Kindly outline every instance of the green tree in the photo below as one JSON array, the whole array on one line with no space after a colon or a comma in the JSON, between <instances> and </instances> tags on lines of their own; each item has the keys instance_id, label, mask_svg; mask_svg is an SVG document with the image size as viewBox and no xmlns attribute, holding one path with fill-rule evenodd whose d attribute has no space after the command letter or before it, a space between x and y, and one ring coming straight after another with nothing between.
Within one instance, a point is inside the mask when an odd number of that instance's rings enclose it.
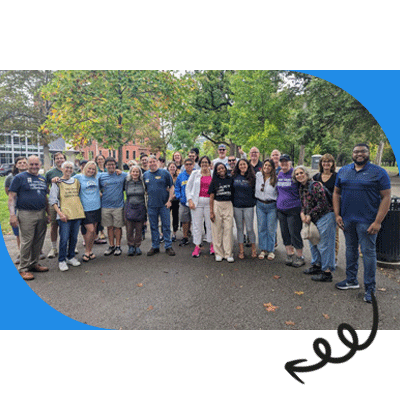
<instances>
[{"instance_id":1,"label":"green tree","mask_svg":"<svg viewBox=\"0 0 400 400\"><path fill-rule=\"evenodd\" d=\"M342 146L346 147L347 143L350 147L357 142L366 142L378 145L377 156L377 161L379 165L382 152L387 139L378 123L372 115L361 103L348 93L335 85L322 79L301 74L294 74L299 80L303 79L302 84L292 90L297 91L296 104L292 103L294 111L291 124L299 128L295 133L296 140L307 146L313 142L322 144L329 139L329 133L341 143L341 149L337 157L345 158Z\"/></svg>"},{"instance_id":2,"label":"green tree","mask_svg":"<svg viewBox=\"0 0 400 400\"><path fill-rule=\"evenodd\" d=\"M133 140L138 132L160 130L160 117L171 107L179 108L182 89L179 78L172 71L146 71L132 70L128 71L112 70L93 70L91 71L60 71L56 73L53 81L43 89L43 99L54 102L51 115L44 124L43 127L63 135L75 145L86 145L90 140L95 139L105 147L112 149L118 149L118 160L122 163L122 146Z\"/></svg>"},{"instance_id":3,"label":"green tree","mask_svg":"<svg viewBox=\"0 0 400 400\"><path fill-rule=\"evenodd\" d=\"M279 71L271 71L258 70L254 71L238 71L231 75L231 85L233 105L230 109L229 136L233 140L238 144L247 149L253 146L257 146L261 153L268 154L275 148L282 148L282 145L285 140L286 132L285 122L288 112L287 104L288 104L287 92L284 90L279 91L282 87L282 77Z\"/></svg>"},{"instance_id":4,"label":"green tree","mask_svg":"<svg viewBox=\"0 0 400 400\"><path fill-rule=\"evenodd\" d=\"M0 103L0 132L3 133L14 131L18 131L21 136L29 136L35 139L39 137L41 143L44 147L45 165L46 170L50 166L49 151L48 145L54 138L50 135L48 130L42 128L43 123L45 122L50 112L52 105L52 100L43 100L40 95L41 88L50 83L53 76L53 72L48 70L16 70L4 71L0 71L0 98L2 99Z\"/></svg>"},{"instance_id":5,"label":"green tree","mask_svg":"<svg viewBox=\"0 0 400 400\"><path fill-rule=\"evenodd\" d=\"M192 140L201 135L214 144L224 143L231 146L231 142L227 137L229 130L229 109L232 105L230 83L229 78L233 71L217 70L211 70L201 71L197 70L187 74L193 84L189 99L189 110L180 116L183 123L183 127L190 136Z\"/></svg>"}]
</instances>

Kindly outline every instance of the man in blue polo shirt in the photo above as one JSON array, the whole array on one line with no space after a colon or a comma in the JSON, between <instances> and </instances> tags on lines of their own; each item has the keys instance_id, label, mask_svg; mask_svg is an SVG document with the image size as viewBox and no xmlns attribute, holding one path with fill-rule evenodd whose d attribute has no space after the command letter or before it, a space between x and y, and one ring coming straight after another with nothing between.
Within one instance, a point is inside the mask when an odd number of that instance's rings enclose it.
<instances>
[{"instance_id":1,"label":"man in blue polo shirt","mask_svg":"<svg viewBox=\"0 0 400 400\"><path fill-rule=\"evenodd\" d=\"M339 289L355 289L360 288L357 279L359 253L358 248L360 244L363 255L365 296L364 301L372 303L372 293L375 293L376 282L375 278L377 261L376 256L376 238L382 222L389 210L391 198L391 186L389 177L386 171L381 167L371 164L369 160L369 146L362 143L354 146L352 158L355 163L342 167L337 175L333 197L333 203L337 224L344 232L346 244L346 279L334 285Z\"/></svg>"}]
</instances>

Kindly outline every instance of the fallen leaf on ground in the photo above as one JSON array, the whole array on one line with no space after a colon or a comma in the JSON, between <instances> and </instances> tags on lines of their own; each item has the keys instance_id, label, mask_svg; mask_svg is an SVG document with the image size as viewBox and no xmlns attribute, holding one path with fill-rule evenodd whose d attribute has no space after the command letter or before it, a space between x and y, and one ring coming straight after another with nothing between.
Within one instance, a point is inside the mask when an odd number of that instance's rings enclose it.
<instances>
[{"instance_id":1,"label":"fallen leaf on ground","mask_svg":"<svg viewBox=\"0 0 400 400\"><path fill-rule=\"evenodd\" d=\"M327 314L325 314L323 313L324 318L326 319L330 319L330 316Z\"/></svg>"},{"instance_id":2,"label":"fallen leaf on ground","mask_svg":"<svg viewBox=\"0 0 400 400\"><path fill-rule=\"evenodd\" d=\"M149 306L147 309L148 311L153 310L153 306Z\"/></svg>"},{"instance_id":3,"label":"fallen leaf on ground","mask_svg":"<svg viewBox=\"0 0 400 400\"><path fill-rule=\"evenodd\" d=\"M298 309L298 310L303 308L301 306L297 306L296 309Z\"/></svg>"},{"instance_id":4,"label":"fallen leaf on ground","mask_svg":"<svg viewBox=\"0 0 400 400\"><path fill-rule=\"evenodd\" d=\"M386 288L378 288L378 292L379 291L385 292L386 290Z\"/></svg>"},{"instance_id":5,"label":"fallen leaf on ground","mask_svg":"<svg viewBox=\"0 0 400 400\"><path fill-rule=\"evenodd\" d=\"M272 303L265 303L263 304L267 312L275 312L277 308L280 308L277 306L273 306Z\"/></svg>"},{"instance_id":6,"label":"fallen leaf on ground","mask_svg":"<svg viewBox=\"0 0 400 400\"><path fill-rule=\"evenodd\" d=\"M138 283L140 284L137 284L138 287L143 287L143 283Z\"/></svg>"},{"instance_id":7,"label":"fallen leaf on ground","mask_svg":"<svg viewBox=\"0 0 400 400\"><path fill-rule=\"evenodd\" d=\"M282 278L280 276L276 275L273 276L274 279L277 279Z\"/></svg>"},{"instance_id":8,"label":"fallen leaf on ground","mask_svg":"<svg viewBox=\"0 0 400 400\"><path fill-rule=\"evenodd\" d=\"M292 321L286 321L285 324L287 325L291 325L292 326L296 324Z\"/></svg>"},{"instance_id":9,"label":"fallen leaf on ground","mask_svg":"<svg viewBox=\"0 0 400 400\"><path fill-rule=\"evenodd\" d=\"M105 283L104 279L103 281L102 279L101 283Z\"/></svg>"},{"instance_id":10,"label":"fallen leaf on ground","mask_svg":"<svg viewBox=\"0 0 400 400\"><path fill-rule=\"evenodd\" d=\"M302 291L296 291L295 294L299 295L303 295L305 293Z\"/></svg>"}]
</instances>

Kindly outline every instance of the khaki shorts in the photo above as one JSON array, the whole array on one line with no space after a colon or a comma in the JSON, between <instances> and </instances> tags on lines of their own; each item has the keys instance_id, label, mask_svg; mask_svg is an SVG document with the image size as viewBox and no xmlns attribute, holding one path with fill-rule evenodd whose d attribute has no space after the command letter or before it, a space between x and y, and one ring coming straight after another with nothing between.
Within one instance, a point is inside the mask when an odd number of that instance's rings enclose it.
<instances>
[{"instance_id":1,"label":"khaki shorts","mask_svg":"<svg viewBox=\"0 0 400 400\"><path fill-rule=\"evenodd\" d=\"M101 211L101 225L105 227L109 227L122 228L124 225L123 208L102 208Z\"/></svg>"},{"instance_id":2,"label":"khaki shorts","mask_svg":"<svg viewBox=\"0 0 400 400\"><path fill-rule=\"evenodd\" d=\"M58 223L56 217L57 217L57 213L54 208L53 206L49 206L50 223L52 225L57 225L58 227Z\"/></svg>"}]
</instances>

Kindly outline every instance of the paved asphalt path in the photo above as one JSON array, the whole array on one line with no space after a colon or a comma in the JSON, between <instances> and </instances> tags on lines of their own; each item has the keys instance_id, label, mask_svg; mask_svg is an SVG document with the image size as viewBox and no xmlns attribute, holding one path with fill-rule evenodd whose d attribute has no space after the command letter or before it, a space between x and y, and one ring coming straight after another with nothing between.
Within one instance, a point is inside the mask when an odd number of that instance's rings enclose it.
<instances>
[{"instance_id":1,"label":"paved asphalt path","mask_svg":"<svg viewBox=\"0 0 400 400\"><path fill-rule=\"evenodd\" d=\"M49 273L36 274L36 279L27 283L35 293L55 309L76 320L91 325L108 329L201 330L245 330L270 329L274 330L323 329L336 329L340 323L347 322L356 329L370 330L372 325L372 305L363 302L363 269L361 260L359 275L360 289L339 291L333 285L345 278L344 236L341 232L338 266L332 283L315 283L302 271L310 265L309 243L305 243L306 266L297 269L284 265L285 253L280 235L275 261L252 259L250 248L246 248L246 260L237 259L238 248L235 243L235 263L225 261L218 263L208 253L208 244L204 243L201 257L197 259L191 257L193 244L182 248L177 245L183 234L179 230L178 241L172 245L176 252L176 257L167 256L161 246L161 253L149 258L145 253L151 246L149 232L141 247L144 255L128 257L126 239L122 241L123 255L104 257L107 245L95 245L94 252L97 259L65 272L59 271L57 260L44 259L41 264L50 267ZM379 329L398 329L400 318L400 267L378 268L377 274L377 296L379 311ZM13 260L17 252L14 237L5 235L4 240ZM393 194L400 195L400 178L392 178ZM46 255L50 249L49 231L43 248ZM79 235L79 257L83 254L82 237ZM268 302L277 307L274 311L267 311L265 306Z\"/></svg>"}]
</instances>

